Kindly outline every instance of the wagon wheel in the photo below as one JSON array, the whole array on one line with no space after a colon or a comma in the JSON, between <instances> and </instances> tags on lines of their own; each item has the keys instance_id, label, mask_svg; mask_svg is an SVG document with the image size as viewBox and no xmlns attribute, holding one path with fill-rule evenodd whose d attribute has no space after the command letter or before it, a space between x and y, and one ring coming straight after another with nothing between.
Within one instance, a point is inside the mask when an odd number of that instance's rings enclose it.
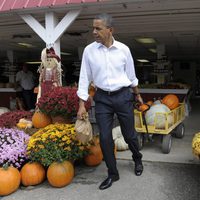
<instances>
[{"instance_id":1,"label":"wagon wheel","mask_svg":"<svg viewBox=\"0 0 200 200\"><path fill-rule=\"evenodd\" d=\"M172 138L171 134L166 134L168 135L163 135L162 140L162 152L166 154L168 154L170 152L172 144Z\"/></svg>"},{"instance_id":2,"label":"wagon wheel","mask_svg":"<svg viewBox=\"0 0 200 200\"><path fill-rule=\"evenodd\" d=\"M181 123L174 129L173 134L174 134L176 138L183 138L185 134L185 127L183 123Z\"/></svg>"},{"instance_id":3,"label":"wagon wheel","mask_svg":"<svg viewBox=\"0 0 200 200\"><path fill-rule=\"evenodd\" d=\"M143 147L144 145L144 137L143 133L137 133L138 143L138 147L140 151Z\"/></svg>"}]
</instances>

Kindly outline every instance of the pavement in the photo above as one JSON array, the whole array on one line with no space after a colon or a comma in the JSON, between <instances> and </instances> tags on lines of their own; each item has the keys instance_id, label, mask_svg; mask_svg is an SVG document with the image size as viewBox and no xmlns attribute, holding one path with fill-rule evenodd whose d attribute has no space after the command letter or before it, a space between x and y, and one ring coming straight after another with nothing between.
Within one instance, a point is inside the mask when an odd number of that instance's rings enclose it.
<instances>
[{"instance_id":1,"label":"pavement","mask_svg":"<svg viewBox=\"0 0 200 200\"><path fill-rule=\"evenodd\" d=\"M87 167L83 164L75 165L75 176L71 184L62 188L52 188L47 181L37 186L23 187L22 186L14 193L4 197L0 197L1 200L23 200L27 199L32 200L101 200L177 200L200 200L200 160L193 155L191 145L194 134L200 131L200 126L199 122L200 114L200 105L195 104L191 114L184 120L185 128L185 134L184 138L180 139L173 137L171 150L169 154L163 154L161 151L161 143L159 137L156 137L153 142L145 143L144 147L141 151L143 155L144 172L141 177L134 176L134 165L131 159L131 154L129 150L120 152L117 152L117 164L120 176L120 180L113 183L113 186L107 189L102 191L98 189L101 182L106 178L107 170L104 161L98 167Z\"/></svg>"}]
</instances>

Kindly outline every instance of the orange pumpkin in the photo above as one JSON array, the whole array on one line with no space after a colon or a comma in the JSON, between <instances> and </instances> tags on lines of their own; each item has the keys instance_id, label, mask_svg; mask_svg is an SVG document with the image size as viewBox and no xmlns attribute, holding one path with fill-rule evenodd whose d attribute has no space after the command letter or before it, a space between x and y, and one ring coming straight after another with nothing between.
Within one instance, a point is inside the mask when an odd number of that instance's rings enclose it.
<instances>
[{"instance_id":1,"label":"orange pumpkin","mask_svg":"<svg viewBox=\"0 0 200 200\"><path fill-rule=\"evenodd\" d=\"M145 103L150 106L153 105L153 101L150 100Z\"/></svg>"},{"instance_id":2,"label":"orange pumpkin","mask_svg":"<svg viewBox=\"0 0 200 200\"><path fill-rule=\"evenodd\" d=\"M41 111L36 111L33 116L32 119L33 126L36 128L43 128L52 123L51 120L51 118L45 114L40 112Z\"/></svg>"},{"instance_id":3,"label":"orange pumpkin","mask_svg":"<svg viewBox=\"0 0 200 200\"><path fill-rule=\"evenodd\" d=\"M98 135L93 137L93 141L95 145L100 144L100 140Z\"/></svg>"},{"instance_id":4,"label":"orange pumpkin","mask_svg":"<svg viewBox=\"0 0 200 200\"><path fill-rule=\"evenodd\" d=\"M99 165L102 162L103 156L101 149L100 144L94 144L96 145L91 145L89 148L89 153L88 155L84 157L84 161L87 166L95 166Z\"/></svg>"},{"instance_id":5,"label":"orange pumpkin","mask_svg":"<svg viewBox=\"0 0 200 200\"><path fill-rule=\"evenodd\" d=\"M43 166L39 163L38 162L34 162L32 163L26 163L22 168L20 172L21 174L21 181L24 186L28 186L35 185L39 184L45 180L45 170Z\"/></svg>"},{"instance_id":6,"label":"orange pumpkin","mask_svg":"<svg viewBox=\"0 0 200 200\"><path fill-rule=\"evenodd\" d=\"M13 167L9 167L7 168L0 168L0 196L3 196L8 195L14 192L19 188L20 182L20 173L18 169Z\"/></svg>"},{"instance_id":7,"label":"orange pumpkin","mask_svg":"<svg viewBox=\"0 0 200 200\"><path fill-rule=\"evenodd\" d=\"M163 97L165 98L162 99L162 103L166 105L168 108L172 110L173 109L174 109L179 106L179 101L178 97L174 94L169 94Z\"/></svg>"},{"instance_id":8,"label":"orange pumpkin","mask_svg":"<svg viewBox=\"0 0 200 200\"><path fill-rule=\"evenodd\" d=\"M148 110L150 106L146 104L142 104L139 106L139 110L142 112L143 112Z\"/></svg>"},{"instance_id":9,"label":"orange pumpkin","mask_svg":"<svg viewBox=\"0 0 200 200\"><path fill-rule=\"evenodd\" d=\"M50 184L51 185L55 187L63 187L69 184L73 180L74 174L74 167L70 161L65 161L60 163L58 162L54 162L48 167L47 174L47 178Z\"/></svg>"}]
</instances>

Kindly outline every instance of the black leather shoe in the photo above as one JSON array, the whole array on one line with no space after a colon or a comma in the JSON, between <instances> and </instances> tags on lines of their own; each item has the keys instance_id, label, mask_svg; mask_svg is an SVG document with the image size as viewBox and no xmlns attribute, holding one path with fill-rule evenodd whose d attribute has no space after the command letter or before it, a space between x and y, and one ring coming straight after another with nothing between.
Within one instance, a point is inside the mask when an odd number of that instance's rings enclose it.
<instances>
[{"instance_id":1,"label":"black leather shoe","mask_svg":"<svg viewBox=\"0 0 200 200\"><path fill-rule=\"evenodd\" d=\"M119 176L114 176L116 177L111 177L113 178L109 177L107 178L100 184L99 189L102 190L109 188L111 185L112 187L112 183L119 180Z\"/></svg>"},{"instance_id":2,"label":"black leather shoe","mask_svg":"<svg viewBox=\"0 0 200 200\"><path fill-rule=\"evenodd\" d=\"M135 174L136 176L140 176L142 174L143 170L143 165L141 159L140 161L136 161L135 164Z\"/></svg>"}]
</instances>

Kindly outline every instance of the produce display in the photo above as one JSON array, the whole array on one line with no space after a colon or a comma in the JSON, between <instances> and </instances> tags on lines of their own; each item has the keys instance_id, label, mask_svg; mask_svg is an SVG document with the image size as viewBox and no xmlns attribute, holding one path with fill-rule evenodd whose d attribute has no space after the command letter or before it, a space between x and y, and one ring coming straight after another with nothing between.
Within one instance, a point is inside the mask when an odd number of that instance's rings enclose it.
<instances>
[{"instance_id":1,"label":"produce display","mask_svg":"<svg viewBox=\"0 0 200 200\"><path fill-rule=\"evenodd\" d=\"M150 102L142 104L139 108L134 110L135 128L138 133L139 150L143 148L144 142L148 137L148 141L153 141L152 138L153 136L158 134L162 136L162 153L169 153L172 145L172 130L173 134L176 138L183 138L185 129L182 122L185 117L185 109L184 104L179 102L178 96L174 94L167 94L162 98L154 99L154 101L150 100Z\"/></svg>"},{"instance_id":2,"label":"produce display","mask_svg":"<svg viewBox=\"0 0 200 200\"><path fill-rule=\"evenodd\" d=\"M43 113L37 111L33 113L26 111L11 111L2 109L2 112L7 111L0 115L0 178L0 196L8 195L14 192L19 188L20 184L24 186L32 186L40 184L47 178L49 185L60 188L69 185L74 178L75 168L74 162L77 160L82 160L86 166L96 166L102 163L103 157L99 141L99 137L93 137L93 140L84 145L80 140L77 139L74 124L65 124L59 123L53 124L51 117ZM141 114L142 112L148 126L154 126L163 130L167 122L169 126L176 120L177 115L166 114L172 112L174 108L175 110L180 104L178 97L173 94L168 94L161 99L151 100L139 106L139 111ZM127 150L128 146L123 137L119 126L112 129L112 133L114 142L114 152ZM200 157L200 133L197 133L193 139L192 144L193 154ZM168 147L169 138L163 138L164 144L164 151L165 153L169 152L170 147ZM141 119L137 116L135 120L136 125L142 123ZM34 130L33 134L27 134L28 130Z\"/></svg>"}]
</instances>

